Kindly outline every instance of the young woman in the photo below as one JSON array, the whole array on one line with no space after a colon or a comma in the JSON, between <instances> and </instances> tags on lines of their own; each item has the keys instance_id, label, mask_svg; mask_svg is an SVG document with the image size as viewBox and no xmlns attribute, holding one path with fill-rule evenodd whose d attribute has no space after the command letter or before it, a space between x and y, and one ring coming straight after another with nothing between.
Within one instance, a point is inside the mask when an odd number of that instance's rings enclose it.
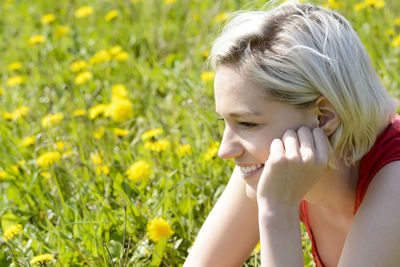
<instances>
[{"instance_id":1,"label":"young woman","mask_svg":"<svg viewBox=\"0 0 400 267\"><path fill-rule=\"evenodd\" d=\"M400 266L400 118L396 114L396 103L385 91L358 36L347 21L337 13L307 4L287 2L270 11L239 12L227 25L213 46L210 58L216 71L215 86L216 110L226 125L218 155L225 159L233 158L236 165L227 187L206 220L185 262L185 266L241 266L260 239L262 266L303 266L300 226L301 219L306 226L312 242L316 266Z\"/></svg>"}]
</instances>

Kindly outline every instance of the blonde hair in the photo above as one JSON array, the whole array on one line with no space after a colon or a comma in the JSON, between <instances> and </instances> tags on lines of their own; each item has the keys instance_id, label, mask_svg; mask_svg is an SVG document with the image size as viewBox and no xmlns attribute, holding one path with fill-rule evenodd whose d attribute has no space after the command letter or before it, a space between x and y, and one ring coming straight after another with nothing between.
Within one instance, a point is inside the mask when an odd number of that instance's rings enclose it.
<instances>
[{"instance_id":1,"label":"blonde hair","mask_svg":"<svg viewBox=\"0 0 400 267\"><path fill-rule=\"evenodd\" d=\"M308 4L289 1L269 11L245 11L237 12L224 28L220 36L214 42L209 60L216 70L219 66L233 64L239 66L242 71L252 79L263 86L272 98L303 108L312 107L320 96L325 96L339 115L341 121L339 126L330 137L331 144L336 153L349 165L362 158L373 145L377 136L390 121L396 110L396 103L387 93L373 67L368 54L357 34L346 19L335 12Z\"/></svg>"}]
</instances>

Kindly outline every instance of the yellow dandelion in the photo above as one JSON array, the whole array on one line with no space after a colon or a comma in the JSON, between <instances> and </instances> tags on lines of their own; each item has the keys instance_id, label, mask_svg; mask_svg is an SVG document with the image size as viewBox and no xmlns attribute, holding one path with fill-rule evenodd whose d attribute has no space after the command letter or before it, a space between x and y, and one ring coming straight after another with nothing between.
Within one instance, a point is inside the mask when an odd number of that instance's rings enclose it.
<instances>
[{"instance_id":1,"label":"yellow dandelion","mask_svg":"<svg viewBox=\"0 0 400 267\"><path fill-rule=\"evenodd\" d=\"M57 150L61 151L64 150L65 146L65 144L61 141L57 141L55 144Z\"/></svg>"},{"instance_id":2,"label":"yellow dandelion","mask_svg":"<svg viewBox=\"0 0 400 267\"><path fill-rule=\"evenodd\" d=\"M93 135L95 139L100 139L104 136L105 132L105 128L104 126L100 126L100 127L94 130Z\"/></svg>"},{"instance_id":3,"label":"yellow dandelion","mask_svg":"<svg viewBox=\"0 0 400 267\"><path fill-rule=\"evenodd\" d=\"M23 226L20 224L15 224L7 227L4 231L2 236L4 241L7 241L15 236L22 231Z\"/></svg>"},{"instance_id":4,"label":"yellow dandelion","mask_svg":"<svg viewBox=\"0 0 400 267\"><path fill-rule=\"evenodd\" d=\"M356 11L361 11L367 7L368 6L364 3L366 2L363 2L355 4L353 8L355 12Z\"/></svg>"},{"instance_id":5,"label":"yellow dandelion","mask_svg":"<svg viewBox=\"0 0 400 267\"><path fill-rule=\"evenodd\" d=\"M48 24L54 21L55 21L56 18L54 14L47 14L41 17L41 22L43 25Z\"/></svg>"},{"instance_id":6,"label":"yellow dandelion","mask_svg":"<svg viewBox=\"0 0 400 267\"><path fill-rule=\"evenodd\" d=\"M400 47L400 35L399 35L393 39L391 43L391 46L396 47Z\"/></svg>"},{"instance_id":7,"label":"yellow dandelion","mask_svg":"<svg viewBox=\"0 0 400 267\"><path fill-rule=\"evenodd\" d=\"M23 139L20 143L20 146L25 147L26 147L30 146L34 144L36 140L36 136L32 135L34 136L28 136Z\"/></svg>"},{"instance_id":8,"label":"yellow dandelion","mask_svg":"<svg viewBox=\"0 0 400 267\"><path fill-rule=\"evenodd\" d=\"M111 60L111 56L109 52L106 50L100 50L94 54L90 60L90 64L92 65L98 63L109 61Z\"/></svg>"},{"instance_id":9,"label":"yellow dandelion","mask_svg":"<svg viewBox=\"0 0 400 267\"><path fill-rule=\"evenodd\" d=\"M389 28L391 29L386 29L385 31L385 35L392 36L396 33L395 32L393 28Z\"/></svg>"},{"instance_id":10,"label":"yellow dandelion","mask_svg":"<svg viewBox=\"0 0 400 267\"><path fill-rule=\"evenodd\" d=\"M210 51L209 50L205 50L202 52L202 55L204 58L208 58L210 55Z\"/></svg>"},{"instance_id":11,"label":"yellow dandelion","mask_svg":"<svg viewBox=\"0 0 400 267\"><path fill-rule=\"evenodd\" d=\"M76 85L80 85L83 84L92 79L93 75L90 71L85 71L78 73L75 78L75 83Z\"/></svg>"},{"instance_id":12,"label":"yellow dandelion","mask_svg":"<svg viewBox=\"0 0 400 267\"><path fill-rule=\"evenodd\" d=\"M23 81L24 81L22 76L14 76L7 79L7 85L10 87L14 87L23 83Z\"/></svg>"},{"instance_id":13,"label":"yellow dandelion","mask_svg":"<svg viewBox=\"0 0 400 267\"><path fill-rule=\"evenodd\" d=\"M115 56L115 59L121 62L123 62L127 60L128 60L129 56L129 54L127 52L123 51L119 53Z\"/></svg>"},{"instance_id":14,"label":"yellow dandelion","mask_svg":"<svg viewBox=\"0 0 400 267\"><path fill-rule=\"evenodd\" d=\"M45 152L43 153L37 158L36 163L39 167L48 167L54 164L60 159L61 159L61 154L58 152L56 151L52 151L54 152Z\"/></svg>"},{"instance_id":15,"label":"yellow dandelion","mask_svg":"<svg viewBox=\"0 0 400 267\"><path fill-rule=\"evenodd\" d=\"M4 88L0 87L0 96L4 94L5 92Z\"/></svg>"},{"instance_id":16,"label":"yellow dandelion","mask_svg":"<svg viewBox=\"0 0 400 267\"><path fill-rule=\"evenodd\" d=\"M158 152L164 151L168 149L170 146L170 141L165 139L161 139L163 140L153 141L155 142L149 141L144 144L145 149L147 149L151 151Z\"/></svg>"},{"instance_id":17,"label":"yellow dandelion","mask_svg":"<svg viewBox=\"0 0 400 267\"><path fill-rule=\"evenodd\" d=\"M117 84L113 86L112 85L111 91L112 89L112 99L117 99L115 98L122 99L127 99L128 97L128 92L126 86L122 84Z\"/></svg>"},{"instance_id":18,"label":"yellow dandelion","mask_svg":"<svg viewBox=\"0 0 400 267\"><path fill-rule=\"evenodd\" d=\"M50 179L52 175L51 174L50 172L41 172L40 174L43 178Z\"/></svg>"},{"instance_id":19,"label":"yellow dandelion","mask_svg":"<svg viewBox=\"0 0 400 267\"><path fill-rule=\"evenodd\" d=\"M341 8L345 6L345 5L344 1L342 4L342 2L338 2L335 0L328 0L328 1L325 5L325 7L333 9L337 9Z\"/></svg>"},{"instance_id":20,"label":"yellow dandelion","mask_svg":"<svg viewBox=\"0 0 400 267\"><path fill-rule=\"evenodd\" d=\"M400 25L400 17L398 17L394 19L394 24L398 26Z\"/></svg>"},{"instance_id":21,"label":"yellow dandelion","mask_svg":"<svg viewBox=\"0 0 400 267\"><path fill-rule=\"evenodd\" d=\"M204 82L209 82L213 80L215 76L215 72L209 71L204 71L206 72L202 72L201 76L201 80Z\"/></svg>"},{"instance_id":22,"label":"yellow dandelion","mask_svg":"<svg viewBox=\"0 0 400 267\"><path fill-rule=\"evenodd\" d=\"M88 6L83 6L79 8L75 11L75 17L78 18L82 18L86 17L90 15L94 12L94 9L92 7Z\"/></svg>"},{"instance_id":23,"label":"yellow dandelion","mask_svg":"<svg viewBox=\"0 0 400 267\"><path fill-rule=\"evenodd\" d=\"M59 38L69 33L71 30L68 26L62 25L56 28L55 36Z\"/></svg>"},{"instance_id":24,"label":"yellow dandelion","mask_svg":"<svg viewBox=\"0 0 400 267\"><path fill-rule=\"evenodd\" d=\"M93 164L96 165L101 165L103 162L102 153L96 152L94 152L90 154L90 158Z\"/></svg>"},{"instance_id":25,"label":"yellow dandelion","mask_svg":"<svg viewBox=\"0 0 400 267\"><path fill-rule=\"evenodd\" d=\"M21 118L26 116L29 112L30 111L29 107L25 106L21 106L23 107L19 107L16 109L11 113L7 112L3 112L3 118L7 120L17 120Z\"/></svg>"},{"instance_id":26,"label":"yellow dandelion","mask_svg":"<svg viewBox=\"0 0 400 267\"><path fill-rule=\"evenodd\" d=\"M113 101L109 104L107 109L106 112L106 116L110 116L115 121L119 123L125 122L133 117L133 105L131 101L127 99L113 99Z\"/></svg>"},{"instance_id":27,"label":"yellow dandelion","mask_svg":"<svg viewBox=\"0 0 400 267\"><path fill-rule=\"evenodd\" d=\"M169 238L174 232L172 230L170 225L165 219L161 218L153 218L147 225L147 233L149 237L149 239L156 242L159 241L164 238Z\"/></svg>"},{"instance_id":28,"label":"yellow dandelion","mask_svg":"<svg viewBox=\"0 0 400 267\"><path fill-rule=\"evenodd\" d=\"M101 115L105 114L106 111L108 107L108 105L102 104L98 104L89 109L89 118L92 120Z\"/></svg>"},{"instance_id":29,"label":"yellow dandelion","mask_svg":"<svg viewBox=\"0 0 400 267\"><path fill-rule=\"evenodd\" d=\"M136 183L137 183L146 179L147 179L150 174L150 164L143 160L139 160L133 164L127 169L126 174L130 180L131 180Z\"/></svg>"},{"instance_id":30,"label":"yellow dandelion","mask_svg":"<svg viewBox=\"0 0 400 267\"><path fill-rule=\"evenodd\" d=\"M190 154L192 153L192 149L190 145L191 144L183 144L185 145L180 145L177 149L177 154L181 157L185 156L186 154Z\"/></svg>"},{"instance_id":31,"label":"yellow dandelion","mask_svg":"<svg viewBox=\"0 0 400 267\"><path fill-rule=\"evenodd\" d=\"M112 20L118 16L119 15L119 11L117 10L113 10L109 12L105 15L104 19L108 22Z\"/></svg>"},{"instance_id":32,"label":"yellow dandelion","mask_svg":"<svg viewBox=\"0 0 400 267\"><path fill-rule=\"evenodd\" d=\"M142 134L141 138L143 141L146 140L153 138L156 136L163 134L163 129L159 128L154 128L156 129L152 129L148 130Z\"/></svg>"},{"instance_id":33,"label":"yellow dandelion","mask_svg":"<svg viewBox=\"0 0 400 267\"><path fill-rule=\"evenodd\" d=\"M8 177L8 176L7 172L3 171L4 170L0 170L0 179L4 179Z\"/></svg>"},{"instance_id":34,"label":"yellow dandelion","mask_svg":"<svg viewBox=\"0 0 400 267\"><path fill-rule=\"evenodd\" d=\"M200 22L201 18L199 14L191 14L191 18L196 22Z\"/></svg>"},{"instance_id":35,"label":"yellow dandelion","mask_svg":"<svg viewBox=\"0 0 400 267\"><path fill-rule=\"evenodd\" d=\"M26 164L26 160L22 160L18 161L18 166L24 167Z\"/></svg>"},{"instance_id":36,"label":"yellow dandelion","mask_svg":"<svg viewBox=\"0 0 400 267\"><path fill-rule=\"evenodd\" d=\"M121 46L117 45L109 49L109 53L113 56L114 56L119 53L123 51Z\"/></svg>"},{"instance_id":37,"label":"yellow dandelion","mask_svg":"<svg viewBox=\"0 0 400 267\"><path fill-rule=\"evenodd\" d=\"M214 142L208 149L206 153L203 155L203 159L204 161L208 161L215 157L217 155L220 143L218 142Z\"/></svg>"},{"instance_id":38,"label":"yellow dandelion","mask_svg":"<svg viewBox=\"0 0 400 267\"><path fill-rule=\"evenodd\" d=\"M384 0L365 0L365 4L368 6L370 6L377 9L382 9L386 4Z\"/></svg>"},{"instance_id":39,"label":"yellow dandelion","mask_svg":"<svg viewBox=\"0 0 400 267\"><path fill-rule=\"evenodd\" d=\"M97 175L102 175L100 174L108 175L110 171L110 167L105 165L101 166L96 166L95 168Z\"/></svg>"},{"instance_id":40,"label":"yellow dandelion","mask_svg":"<svg viewBox=\"0 0 400 267\"><path fill-rule=\"evenodd\" d=\"M123 137L128 135L129 134L129 130L118 128L114 128L114 134L119 137Z\"/></svg>"},{"instance_id":41,"label":"yellow dandelion","mask_svg":"<svg viewBox=\"0 0 400 267\"><path fill-rule=\"evenodd\" d=\"M47 128L51 127L56 125L64 119L64 115L63 114L58 112L58 113L51 114L47 114L46 116L42 118L41 123L42 127Z\"/></svg>"},{"instance_id":42,"label":"yellow dandelion","mask_svg":"<svg viewBox=\"0 0 400 267\"><path fill-rule=\"evenodd\" d=\"M42 35L34 35L29 38L29 43L32 45L38 44L42 43L46 41L46 37Z\"/></svg>"},{"instance_id":43,"label":"yellow dandelion","mask_svg":"<svg viewBox=\"0 0 400 267\"><path fill-rule=\"evenodd\" d=\"M86 115L86 110L82 109L76 109L78 110L74 110L72 114L73 114L74 117L78 117Z\"/></svg>"},{"instance_id":44,"label":"yellow dandelion","mask_svg":"<svg viewBox=\"0 0 400 267\"><path fill-rule=\"evenodd\" d=\"M74 61L70 66L70 70L74 72L77 72L82 70L87 67L87 62L83 60L77 60L79 61Z\"/></svg>"},{"instance_id":45,"label":"yellow dandelion","mask_svg":"<svg viewBox=\"0 0 400 267\"><path fill-rule=\"evenodd\" d=\"M19 166L17 165L13 165L12 164L11 169L14 173L19 173L20 171Z\"/></svg>"},{"instance_id":46,"label":"yellow dandelion","mask_svg":"<svg viewBox=\"0 0 400 267\"><path fill-rule=\"evenodd\" d=\"M214 18L215 22L218 22L226 20L228 18L228 14L225 12L219 14Z\"/></svg>"},{"instance_id":47,"label":"yellow dandelion","mask_svg":"<svg viewBox=\"0 0 400 267\"><path fill-rule=\"evenodd\" d=\"M164 4L171 4L176 2L178 0L164 0Z\"/></svg>"},{"instance_id":48,"label":"yellow dandelion","mask_svg":"<svg viewBox=\"0 0 400 267\"><path fill-rule=\"evenodd\" d=\"M19 62L13 62L8 65L8 70L12 71L19 70L22 68L22 64Z\"/></svg>"},{"instance_id":49,"label":"yellow dandelion","mask_svg":"<svg viewBox=\"0 0 400 267\"><path fill-rule=\"evenodd\" d=\"M49 254L44 254L36 256L31 259L30 264L41 264L49 261L53 261L54 259L53 255Z\"/></svg>"}]
</instances>

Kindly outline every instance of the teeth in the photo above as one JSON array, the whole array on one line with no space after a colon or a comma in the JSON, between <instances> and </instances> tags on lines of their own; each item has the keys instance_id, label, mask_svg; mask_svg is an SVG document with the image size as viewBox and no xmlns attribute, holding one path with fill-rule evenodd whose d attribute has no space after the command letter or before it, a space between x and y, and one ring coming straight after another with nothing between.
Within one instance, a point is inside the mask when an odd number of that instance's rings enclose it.
<instances>
[{"instance_id":1,"label":"teeth","mask_svg":"<svg viewBox=\"0 0 400 267\"><path fill-rule=\"evenodd\" d=\"M264 165L262 164L258 164L256 165L245 167L240 167L241 172L245 174L247 174L258 169Z\"/></svg>"}]
</instances>

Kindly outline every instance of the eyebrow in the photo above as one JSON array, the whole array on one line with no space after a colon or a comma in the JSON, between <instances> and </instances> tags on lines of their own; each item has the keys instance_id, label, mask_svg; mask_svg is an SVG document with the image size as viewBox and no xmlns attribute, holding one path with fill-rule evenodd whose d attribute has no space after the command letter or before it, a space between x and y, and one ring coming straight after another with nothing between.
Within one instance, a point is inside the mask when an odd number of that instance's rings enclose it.
<instances>
[{"instance_id":1,"label":"eyebrow","mask_svg":"<svg viewBox=\"0 0 400 267\"><path fill-rule=\"evenodd\" d=\"M236 118L240 117L251 116L261 116L263 115L259 112L245 111L240 111L238 112L232 112L228 113L228 117ZM216 110L217 114L220 114L217 112Z\"/></svg>"}]
</instances>

